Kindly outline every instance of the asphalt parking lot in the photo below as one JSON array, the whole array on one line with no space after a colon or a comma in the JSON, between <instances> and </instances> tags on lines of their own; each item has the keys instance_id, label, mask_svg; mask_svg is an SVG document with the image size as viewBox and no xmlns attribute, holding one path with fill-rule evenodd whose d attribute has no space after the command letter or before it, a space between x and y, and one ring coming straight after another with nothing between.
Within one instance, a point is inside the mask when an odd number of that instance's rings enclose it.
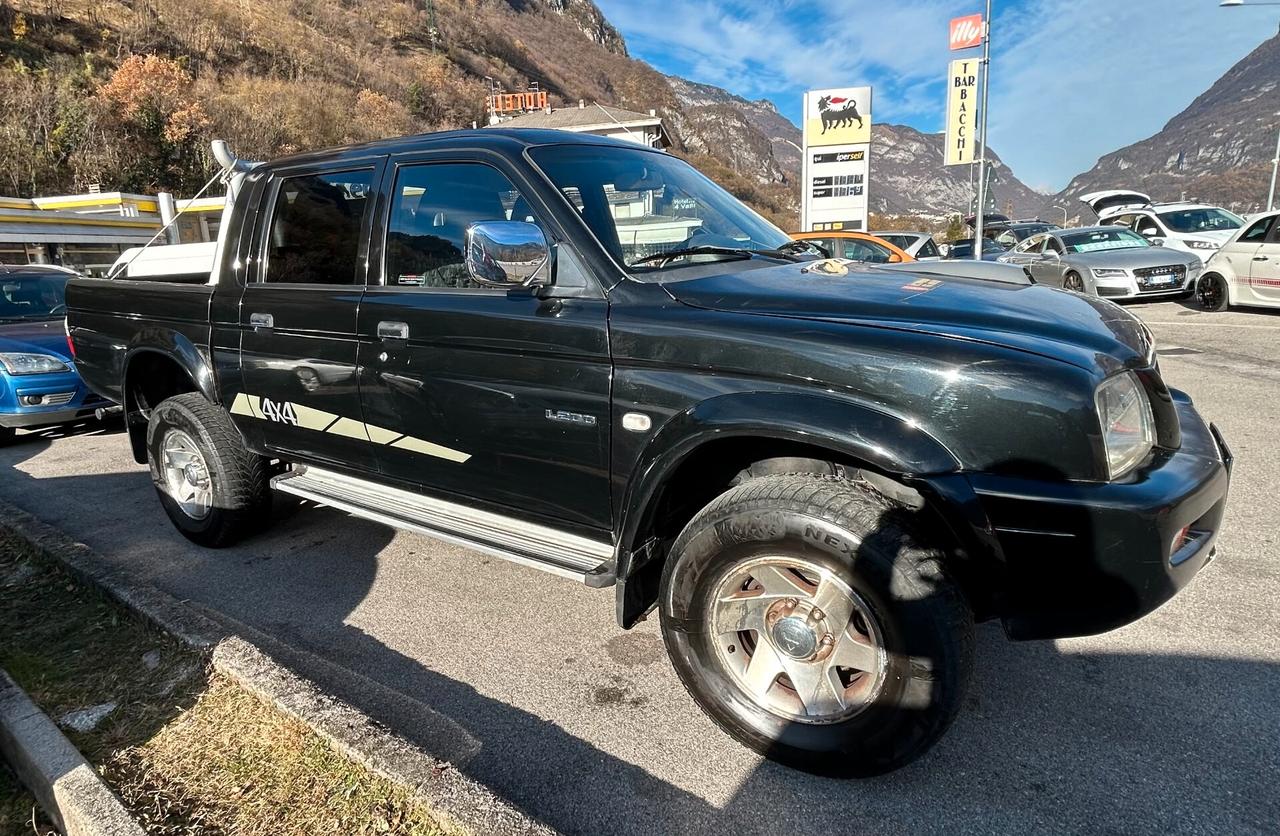
<instances>
[{"instance_id":1,"label":"asphalt parking lot","mask_svg":"<svg viewBox=\"0 0 1280 836\"><path fill-rule=\"evenodd\" d=\"M312 506L283 511L271 532L227 551L199 550L174 533L156 501L145 469L132 463L123 434L90 427L77 433L30 433L0 452L0 497L87 543L133 576L184 598L267 644L281 659L556 829L596 833L745 832L854 833L1275 833L1280 816L1280 617L1280 500L1280 312L1206 314L1171 301L1132 307L1157 333L1165 379L1191 394L1203 414L1219 425L1238 458L1219 559L1174 601L1139 623L1096 638L1011 645L993 624L981 628L977 668L964 712L931 755L894 775L855 783L815 778L767 763L725 737L694 706L670 669L653 622L625 634L615 627L613 595Z\"/></svg>"}]
</instances>

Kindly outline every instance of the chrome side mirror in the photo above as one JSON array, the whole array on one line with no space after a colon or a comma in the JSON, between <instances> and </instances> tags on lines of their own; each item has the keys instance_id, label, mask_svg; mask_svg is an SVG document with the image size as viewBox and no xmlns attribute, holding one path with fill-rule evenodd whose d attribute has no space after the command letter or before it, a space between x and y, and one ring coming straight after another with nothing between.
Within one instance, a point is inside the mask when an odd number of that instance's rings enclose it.
<instances>
[{"instance_id":1,"label":"chrome side mirror","mask_svg":"<svg viewBox=\"0 0 1280 836\"><path fill-rule=\"evenodd\" d=\"M543 287L551 284L551 262L550 247L540 227L535 224L522 221L485 221L469 224L465 234L465 264L471 280L482 286L495 287Z\"/></svg>"}]
</instances>

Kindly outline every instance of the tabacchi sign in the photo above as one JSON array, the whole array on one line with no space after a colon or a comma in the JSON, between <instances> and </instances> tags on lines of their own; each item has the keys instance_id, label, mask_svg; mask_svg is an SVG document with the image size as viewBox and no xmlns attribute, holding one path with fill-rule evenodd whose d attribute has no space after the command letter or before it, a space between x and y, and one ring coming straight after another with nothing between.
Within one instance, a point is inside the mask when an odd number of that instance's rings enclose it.
<instances>
[{"instance_id":1,"label":"tabacchi sign","mask_svg":"<svg viewBox=\"0 0 1280 836\"><path fill-rule=\"evenodd\" d=\"M950 23L950 50L957 50L971 48L977 46L982 42L983 30L983 21L981 13L952 19Z\"/></svg>"},{"instance_id":2,"label":"tabacchi sign","mask_svg":"<svg viewBox=\"0 0 1280 836\"><path fill-rule=\"evenodd\" d=\"M974 133L979 59L958 59L949 63L945 140L945 166L974 163L975 155Z\"/></svg>"}]
</instances>

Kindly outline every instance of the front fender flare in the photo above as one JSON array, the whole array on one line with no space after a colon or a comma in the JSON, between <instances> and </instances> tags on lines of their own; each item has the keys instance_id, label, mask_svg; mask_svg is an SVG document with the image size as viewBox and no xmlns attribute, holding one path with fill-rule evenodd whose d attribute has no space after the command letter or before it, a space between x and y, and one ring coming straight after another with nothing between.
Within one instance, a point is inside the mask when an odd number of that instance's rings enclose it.
<instances>
[{"instance_id":1,"label":"front fender flare","mask_svg":"<svg viewBox=\"0 0 1280 836\"><path fill-rule=\"evenodd\" d=\"M651 439L632 472L620 511L620 556L628 555L638 544L635 539L663 485L691 453L709 441L735 437L757 437L824 447L888 475L902 477L955 472L960 466L955 456L942 444L913 423L863 403L813 394L773 392L728 394L705 400L666 421ZM620 578L627 568L619 563Z\"/></svg>"}]
</instances>

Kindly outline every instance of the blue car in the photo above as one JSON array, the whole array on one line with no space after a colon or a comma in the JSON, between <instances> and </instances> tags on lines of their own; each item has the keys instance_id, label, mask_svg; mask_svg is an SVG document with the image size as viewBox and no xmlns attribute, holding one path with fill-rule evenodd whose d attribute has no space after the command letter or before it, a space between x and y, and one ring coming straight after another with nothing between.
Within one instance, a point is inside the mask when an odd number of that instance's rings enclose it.
<instances>
[{"instance_id":1,"label":"blue car","mask_svg":"<svg viewBox=\"0 0 1280 836\"><path fill-rule=\"evenodd\" d=\"M65 284L75 273L66 269L47 265L0 265L0 445L12 441L18 428L37 428L75 422L93 416L96 410L111 406L110 402L91 392L83 383L73 366L65 330Z\"/></svg>"}]
</instances>

